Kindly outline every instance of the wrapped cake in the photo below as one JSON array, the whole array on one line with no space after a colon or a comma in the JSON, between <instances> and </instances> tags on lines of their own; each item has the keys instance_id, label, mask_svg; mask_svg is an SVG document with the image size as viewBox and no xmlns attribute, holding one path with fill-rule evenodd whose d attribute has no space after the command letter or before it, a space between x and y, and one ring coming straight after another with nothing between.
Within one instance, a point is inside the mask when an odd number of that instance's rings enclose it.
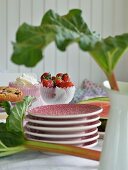
<instances>
[{"instance_id":1,"label":"wrapped cake","mask_svg":"<svg viewBox=\"0 0 128 170\"><path fill-rule=\"evenodd\" d=\"M33 96L37 98L40 97L40 85L36 78L31 74L29 74L23 73L21 76L17 77L15 81L14 82L10 82L9 85L10 87L14 87L18 88L22 90L24 96Z\"/></svg>"}]
</instances>

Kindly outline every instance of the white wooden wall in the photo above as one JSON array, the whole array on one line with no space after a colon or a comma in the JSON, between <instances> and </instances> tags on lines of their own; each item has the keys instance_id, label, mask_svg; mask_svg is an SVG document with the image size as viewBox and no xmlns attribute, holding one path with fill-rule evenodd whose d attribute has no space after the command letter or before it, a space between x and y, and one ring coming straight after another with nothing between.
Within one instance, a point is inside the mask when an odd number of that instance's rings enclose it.
<instances>
[{"instance_id":1,"label":"white wooden wall","mask_svg":"<svg viewBox=\"0 0 128 170\"><path fill-rule=\"evenodd\" d=\"M99 33L104 36L119 34L124 32L128 32L128 25L127 18L128 14L127 10L128 6L128 0L0 0L0 72L32 72L37 73L38 77L44 72L50 72L53 74L60 72L68 72L71 76L76 85L81 85L82 80L86 78L95 82L101 82L106 78L102 72L92 59L88 55L88 54L78 49L76 44L70 46L66 52L59 52L52 43L45 51L45 57L36 67L32 68L27 68L23 66L18 66L14 64L10 61L10 57L12 53L12 46L11 42L15 40L15 33L19 25L25 22L35 25L39 25L41 21L43 14L49 9L53 9L63 15L63 14L67 13L69 9L76 8L80 8L83 12L83 16L91 28ZM117 78L121 80L128 80L128 60L125 56L121 61L116 70Z\"/></svg>"}]
</instances>

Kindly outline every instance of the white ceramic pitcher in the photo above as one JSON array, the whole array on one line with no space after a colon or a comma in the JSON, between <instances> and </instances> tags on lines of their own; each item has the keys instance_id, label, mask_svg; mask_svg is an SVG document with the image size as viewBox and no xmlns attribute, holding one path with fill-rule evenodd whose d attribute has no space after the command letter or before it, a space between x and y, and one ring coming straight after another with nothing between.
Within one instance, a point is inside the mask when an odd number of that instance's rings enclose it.
<instances>
[{"instance_id":1,"label":"white ceramic pitcher","mask_svg":"<svg viewBox=\"0 0 128 170\"><path fill-rule=\"evenodd\" d=\"M108 81L105 81L104 84L108 92L110 100L110 105L111 105L110 109L109 116L105 133L104 144L103 142L103 147L100 160L99 170L128 170L128 83L124 82L118 82L119 87L120 91L116 91L112 90L111 91Z\"/></svg>"}]
</instances>

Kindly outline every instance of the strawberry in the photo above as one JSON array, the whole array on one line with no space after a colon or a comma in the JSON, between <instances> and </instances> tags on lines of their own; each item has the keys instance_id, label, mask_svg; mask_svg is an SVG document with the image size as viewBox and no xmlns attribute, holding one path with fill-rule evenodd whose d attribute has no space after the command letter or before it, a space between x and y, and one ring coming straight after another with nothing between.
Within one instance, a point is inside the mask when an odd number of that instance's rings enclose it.
<instances>
[{"instance_id":1,"label":"strawberry","mask_svg":"<svg viewBox=\"0 0 128 170\"><path fill-rule=\"evenodd\" d=\"M40 78L41 79L41 83L43 79L51 79L51 74L47 72L46 72L42 74Z\"/></svg>"},{"instance_id":2,"label":"strawberry","mask_svg":"<svg viewBox=\"0 0 128 170\"><path fill-rule=\"evenodd\" d=\"M69 82L70 80L70 78L68 74L66 72L64 75L63 73L62 80L64 80L65 82Z\"/></svg>"},{"instance_id":3,"label":"strawberry","mask_svg":"<svg viewBox=\"0 0 128 170\"><path fill-rule=\"evenodd\" d=\"M44 79L43 78L42 83L44 87L48 87L49 88L54 87L54 83L53 80L50 79L46 80L48 79Z\"/></svg>"},{"instance_id":4,"label":"strawberry","mask_svg":"<svg viewBox=\"0 0 128 170\"><path fill-rule=\"evenodd\" d=\"M59 85L59 87L64 88L66 88L74 86L74 84L73 83L69 81L70 82L62 81Z\"/></svg>"},{"instance_id":5,"label":"strawberry","mask_svg":"<svg viewBox=\"0 0 128 170\"><path fill-rule=\"evenodd\" d=\"M55 77L59 77L62 78L63 74L64 73L59 73L55 75L57 76Z\"/></svg>"},{"instance_id":6,"label":"strawberry","mask_svg":"<svg viewBox=\"0 0 128 170\"><path fill-rule=\"evenodd\" d=\"M56 78L55 81L56 86L60 87L59 86L59 84L62 83L63 80L60 78Z\"/></svg>"}]
</instances>

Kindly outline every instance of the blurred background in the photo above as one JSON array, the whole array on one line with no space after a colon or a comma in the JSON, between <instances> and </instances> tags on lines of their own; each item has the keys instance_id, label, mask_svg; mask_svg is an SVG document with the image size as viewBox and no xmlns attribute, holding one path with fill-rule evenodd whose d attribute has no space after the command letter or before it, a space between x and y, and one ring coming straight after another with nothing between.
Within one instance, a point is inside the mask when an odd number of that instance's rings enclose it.
<instances>
[{"instance_id":1,"label":"blurred background","mask_svg":"<svg viewBox=\"0 0 128 170\"><path fill-rule=\"evenodd\" d=\"M97 83L99 83L106 79L106 78L100 69L92 58L90 58L88 54L80 50L76 44L71 45L66 52L61 52L55 48L55 44L51 44L45 51L45 57L36 67L32 68L27 68L23 66L18 66L12 63L10 59L13 50L11 42L15 41L15 35L16 31L20 24L24 22L34 25L39 25L41 21L42 17L47 10L52 9L62 15L66 14L70 10L68 9L77 8L82 9L82 14L85 20L91 29L91 30L95 31L104 37L111 35L115 35L123 33L128 32L128 18L127 20L128 12L128 0L0 0L0 72L6 72L23 73L27 72L37 73L38 79L43 72L51 72L52 76L59 72L69 73L76 86L79 86L84 79L87 79ZM116 68L116 75L118 80L124 80L128 81L128 52L121 60L121 61Z\"/></svg>"}]
</instances>

